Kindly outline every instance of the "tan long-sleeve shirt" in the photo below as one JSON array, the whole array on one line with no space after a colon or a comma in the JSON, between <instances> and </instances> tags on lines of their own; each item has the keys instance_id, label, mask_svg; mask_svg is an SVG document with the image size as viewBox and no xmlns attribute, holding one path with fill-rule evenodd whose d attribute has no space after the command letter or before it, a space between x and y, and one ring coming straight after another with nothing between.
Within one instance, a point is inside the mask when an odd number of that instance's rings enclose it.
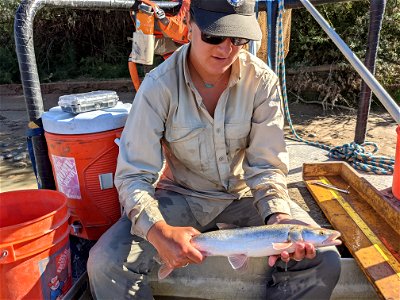
<instances>
[{"instance_id":1,"label":"tan long-sleeve shirt","mask_svg":"<svg viewBox=\"0 0 400 300\"><path fill-rule=\"evenodd\" d=\"M132 233L145 238L150 227L163 218L158 208L158 201L154 198L155 184L159 180L156 187L178 192L185 195L191 209L198 222L203 226L210 222L233 201L246 197L254 197L254 204L263 219L276 212L290 214L286 181L286 175L288 171L288 156L284 140L283 125L284 121L278 77L260 60L243 49L232 66L228 87L221 95L214 113L214 118L210 116L202 100L191 79L187 63L187 59L190 43L179 48L172 56L146 76L137 94L122 134L115 181L121 203L132 222ZM162 178L158 176L165 162Z\"/></svg>"}]
</instances>

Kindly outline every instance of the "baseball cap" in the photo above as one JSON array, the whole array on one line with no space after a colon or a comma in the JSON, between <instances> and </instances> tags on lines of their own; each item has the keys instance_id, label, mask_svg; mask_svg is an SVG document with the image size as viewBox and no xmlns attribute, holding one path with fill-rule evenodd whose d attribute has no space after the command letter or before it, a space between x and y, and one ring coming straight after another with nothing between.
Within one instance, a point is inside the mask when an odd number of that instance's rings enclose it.
<instances>
[{"instance_id":1,"label":"baseball cap","mask_svg":"<svg viewBox=\"0 0 400 300\"><path fill-rule=\"evenodd\" d=\"M252 40L261 40L262 36L260 27L255 16L255 0L192 0L190 8L194 21L203 33L215 36L232 37L246 38Z\"/></svg>"}]
</instances>

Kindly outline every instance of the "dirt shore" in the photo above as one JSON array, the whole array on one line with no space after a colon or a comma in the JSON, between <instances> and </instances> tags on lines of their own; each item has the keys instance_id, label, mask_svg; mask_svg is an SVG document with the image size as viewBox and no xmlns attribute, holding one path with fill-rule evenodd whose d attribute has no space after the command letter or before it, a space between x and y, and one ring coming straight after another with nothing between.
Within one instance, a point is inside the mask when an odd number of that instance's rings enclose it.
<instances>
[{"instance_id":1,"label":"dirt shore","mask_svg":"<svg viewBox=\"0 0 400 300\"><path fill-rule=\"evenodd\" d=\"M0 90L1 103L0 108L0 191L5 191L30 188L36 188L36 183L29 157L27 152L25 135L28 119L24 98L18 90L11 93L3 86ZM357 114L355 110L333 109L323 111L322 106L300 103L290 103L290 110L291 116L296 132L306 140L315 141L332 146L339 146L353 141ZM382 110L373 110L369 117L366 140L377 143L380 151L375 155L382 155L394 157L396 144L396 125L388 113ZM52 92L43 95L43 99L45 110L57 105L58 97L67 93L59 87ZM124 88L122 92L118 93L122 102L133 102L133 93ZM93 90L90 85L85 84L81 89L75 87L73 92ZM287 125L285 129L288 138L294 138ZM118 82L123 87L127 84ZM367 151L373 151L370 147Z\"/></svg>"},{"instance_id":2,"label":"dirt shore","mask_svg":"<svg viewBox=\"0 0 400 300\"><path fill-rule=\"evenodd\" d=\"M346 143L350 143L354 141L357 118L357 111L336 108L323 111L322 106L299 103L291 103L289 108L294 127L298 134L306 140L323 143L332 147L336 146L340 146ZM373 109L370 113L368 121L367 130L365 138L365 142L373 142L377 144L379 150L374 155L394 157L396 149L396 123L388 113L382 109ZM293 137L290 128L285 126L287 137ZM364 148L369 152L373 151L373 147L368 146Z\"/></svg>"}]
</instances>

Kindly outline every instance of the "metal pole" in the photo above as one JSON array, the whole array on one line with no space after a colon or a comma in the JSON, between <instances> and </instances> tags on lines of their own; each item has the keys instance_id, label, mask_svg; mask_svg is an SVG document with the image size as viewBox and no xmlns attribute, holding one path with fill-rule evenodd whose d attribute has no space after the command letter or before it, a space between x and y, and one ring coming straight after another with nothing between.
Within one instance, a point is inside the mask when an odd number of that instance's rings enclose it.
<instances>
[{"instance_id":1,"label":"metal pole","mask_svg":"<svg viewBox=\"0 0 400 300\"><path fill-rule=\"evenodd\" d=\"M296 9L303 8L303 6L301 2L301 0L285 0L284 3L285 10L286 9ZM348 2L349 0L312 0L311 1L312 4L317 6L319 5L337 3L344 2ZM359 1L357 0L351 0L349 1ZM268 0L266 1L270 1L272 0Z\"/></svg>"},{"instance_id":2,"label":"metal pole","mask_svg":"<svg viewBox=\"0 0 400 300\"><path fill-rule=\"evenodd\" d=\"M365 65L372 74L375 74L376 58L378 49L380 32L382 25L383 15L385 10L386 0L372 0L370 6L370 15L369 28L365 61ZM366 134L369 113L372 95L371 90L363 80L361 86L361 90L359 98L357 118L354 141L358 144L364 143Z\"/></svg>"},{"instance_id":3,"label":"metal pole","mask_svg":"<svg viewBox=\"0 0 400 300\"><path fill-rule=\"evenodd\" d=\"M300 0L302 3L332 40L343 54L356 70L362 78L375 94L392 117L399 125L400 121L400 109L399 107L387 92L374 77L371 73L351 50L347 45L340 37L329 25L326 21L319 13L311 3L307 0Z\"/></svg>"},{"instance_id":4,"label":"metal pole","mask_svg":"<svg viewBox=\"0 0 400 300\"><path fill-rule=\"evenodd\" d=\"M278 40L277 31L278 7L278 1L268 1L267 4L267 33L268 31L267 38L267 62L269 67L276 73L277 73L278 62L277 49Z\"/></svg>"}]
</instances>

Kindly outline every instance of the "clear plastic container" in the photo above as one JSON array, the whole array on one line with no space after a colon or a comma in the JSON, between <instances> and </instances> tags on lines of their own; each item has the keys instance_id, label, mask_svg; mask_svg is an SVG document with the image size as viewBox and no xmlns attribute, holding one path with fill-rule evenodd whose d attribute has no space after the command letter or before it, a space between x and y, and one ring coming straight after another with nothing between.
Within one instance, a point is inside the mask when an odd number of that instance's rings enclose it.
<instances>
[{"instance_id":1,"label":"clear plastic container","mask_svg":"<svg viewBox=\"0 0 400 300\"><path fill-rule=\"evenodd\" d=\"M84 93L65 95L59 97L58 105L60 106L63 111L75 114L83 113L84 112L98 110L106 108L114 107L117 103L119 99L118 95L115 91L100 90Z\"/></svg>"}]
</instances>

